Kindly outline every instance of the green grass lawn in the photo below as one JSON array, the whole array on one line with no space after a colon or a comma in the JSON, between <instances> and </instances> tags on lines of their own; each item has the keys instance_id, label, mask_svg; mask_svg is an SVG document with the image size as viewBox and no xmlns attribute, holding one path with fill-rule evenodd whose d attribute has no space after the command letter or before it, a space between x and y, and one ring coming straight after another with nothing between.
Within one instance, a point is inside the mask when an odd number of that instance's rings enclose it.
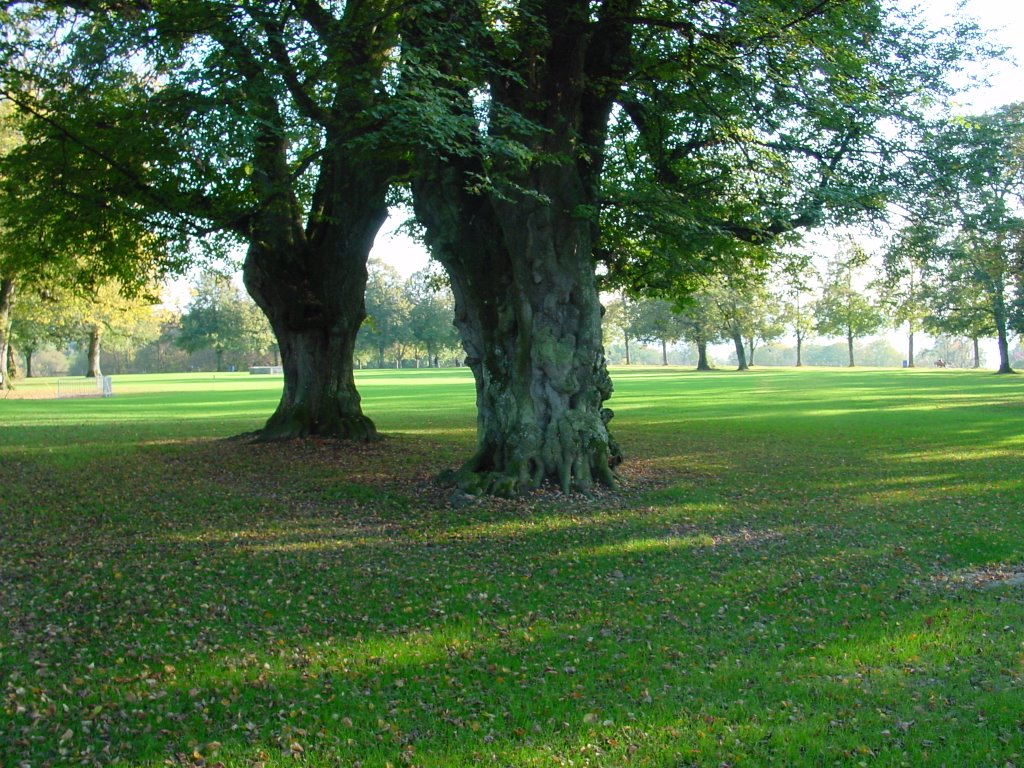
<instances>
[{"instance_id":1,"label":"green grass lawn","mask_svg":"<svg viewBox=\"0 0 1024 768\"><path fill-rule=\"evenodd\" d=\"M366 411L389 437L366 447L315 441L269 446L228 438L258 428L276 405L281 379L219 374L114 378L115 397L105 400L0 399L0 767L112 764L126 766L761 766L1024 766L1024 586L1015 582L1024 571L1024 379L975 372L775 369L743 374L636 368L615 370L614 432L628 454L622 491L589 499L548 494L452 509L430 478L469 455L475 437L474 387L466 371L363 372L357 377ZM52 381L20 388L45 394Z\"/></svg>"}]
</instances>

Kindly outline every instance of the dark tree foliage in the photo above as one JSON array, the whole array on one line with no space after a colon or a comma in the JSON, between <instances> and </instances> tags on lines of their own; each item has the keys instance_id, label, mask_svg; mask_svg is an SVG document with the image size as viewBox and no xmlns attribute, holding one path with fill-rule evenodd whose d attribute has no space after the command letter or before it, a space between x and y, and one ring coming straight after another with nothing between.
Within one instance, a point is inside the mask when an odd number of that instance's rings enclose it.
<instances>
[{"instance_id":1,"label":"dark tree foliage","mask_svg":"<svg viewBox=\"0 0 1024 768\"><path fill-rule=\"evenodd\" d=\"M352 374L352 351L362 318L367 255L386 213L388 188L402 161L381 133L392 91L389 81L397 35L396 3L388 0L324 4L313 0L226 3L215 0L153 0L119 3L7 3L2 11L2 91L24 115L25 146L12 160L24 184L19 220L33 230L42 216L54 219L46 234L71 248L94 243L100 268L126 279L135 264L107 241L142 225L176 248L164 267L179 268L198 244L243 245L245 286L269 319L280 346L285 382L281 402L261 434L265 440L315 434L352 438L372 438L375 426L362 413Z\"/></svg>"}]
</instances>

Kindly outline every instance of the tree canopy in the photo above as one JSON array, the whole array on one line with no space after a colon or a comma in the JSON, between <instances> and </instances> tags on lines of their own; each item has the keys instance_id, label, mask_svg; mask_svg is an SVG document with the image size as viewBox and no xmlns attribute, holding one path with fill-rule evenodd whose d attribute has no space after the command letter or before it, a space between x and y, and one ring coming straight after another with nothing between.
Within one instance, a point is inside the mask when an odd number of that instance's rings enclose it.
<instances>
[{"instance_id":1,"label":"tree canopy","mask_svg":"<svg viewBox=\"0 0 1024 768\"><path fill-rule=\"evenodd\" d=\"M286 382L281 402L261 434L267 439L316 433L369 439L376 430L362 413L351 370L356 335L365 315L366 260L395 182L408 182L426 241L448 274L455 298L454 317L477 383L478 449L453 477L462 490L516 495L553 480L565 491L612 483L621 452L609 433L611 385L602 350L597 265L603 265L600 283L680 298L707 275L741 272L768 259L772 242L804 228L880 215L899 181L898 155L919 131L922 115L945 91L944 74L969 52L973 31L959 26L946 35L930 34L910 15L877 0L706 2L552 0L323 3L307 0L227 4L210 0L119 2L5 4L1 88L23 113L27 150L15 157L29 177L23 211L46 211L43 190L56 179L55 211L83 216L62 237L109 243L114 271L125 234L141 224L176 246L161 263L197 240L220 233L245 245L245 285L270 320L281 349Z\"/></svg>"}]
</instances>

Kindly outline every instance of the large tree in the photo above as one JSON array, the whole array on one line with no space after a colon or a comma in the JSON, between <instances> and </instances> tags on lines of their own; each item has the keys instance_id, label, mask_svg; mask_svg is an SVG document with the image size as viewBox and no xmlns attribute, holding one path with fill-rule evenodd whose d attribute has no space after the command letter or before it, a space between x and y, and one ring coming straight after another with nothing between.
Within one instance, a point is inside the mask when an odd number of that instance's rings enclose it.
<instances>
[{"instance_id":1,"label":"large tree","mask_svg":"<svg viewBox=\"0 0 1024 768\"><path fill-rule=\"evenodd\" d=\"M387 211L387 192L403 158L381 137L394 89L389 81L398 34L395 0L325 3L312 0L225 3L214 0L157 0L121 3L85 0L73 3L23 3L3 5L3 91L27 117L25 151L17 158L24 194L24 219L49 206L65 222L84 216L97 227L64 229L68 243L93 231L117 231L110 222L136 217L187 254L191 246L219 234L245 247L244 285L267 316L279 343L285 373L281 402L261 433L264 440L314 434L367 439L375 434L374 424L363 415L352 372L352 352L361 322L368 252Z\"/></svg>"},{"instance_id":2,"label":"large tree","mask_svg":"<svg viewBox=\"0 0 1024 768\"><path fill-rule=\"evenodd\" d=\"M995 332L999 354L999 373L1012 373L1009 356L1009 334L1015 322L1014 300L1020 296L1024 281L1020 255L1024 247L1024 215L1020 214L1024 196L1024 104L1012 104L988 114L951 120L940 127L923 143L920 161L915 166L922 181L909 205L922 218L941 223L932 237L937 258L933 259L940 286L935 295L948 294L953 306L967 308L979 293L984 297L990 322ZM955 311L936 313L954 320ZM968 320L971 314L968 310L961 320Z\"/></svg>"},{"instance_id":3,"label":"large tree","mask_svg":"<svg viewBox=\"0 0 1024 768\"><path fill-rule=\"evenodd\" d=\"M478 450L454 478L467 490L520 494L551 478L566 490L614 482L612 468L619 459L607 429L611 388L602 351L595 265L604 259L611 278L642 288L716 270L716 259L738 242L758 244L780 233L881 206L884 171L893 167L887 141L898 132L878 129L881 120L903 124L942 80L941 69L955 53L908 31L906 19L874 2L644 2L640 0L522 0L498 4L458 0L421 15L409 43L419 52L425 92L444 95L444 125L446 146L430 145L438 131L426 128L413 182L415 209L434 255L448 269L456 298L456 320L477 382Z\"/></svg>"}]
</instances>

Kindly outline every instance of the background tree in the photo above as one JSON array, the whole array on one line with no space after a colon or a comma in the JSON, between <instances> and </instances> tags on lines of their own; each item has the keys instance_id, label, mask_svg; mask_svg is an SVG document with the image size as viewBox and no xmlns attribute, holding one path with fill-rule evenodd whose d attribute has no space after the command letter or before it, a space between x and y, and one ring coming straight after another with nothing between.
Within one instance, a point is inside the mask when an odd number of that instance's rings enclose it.
<instances>
[{"instance_id":1,"label":"background tree","mask_svg":"<svg viewBox=\"0 0 1024 768\"><path fill-rule=\"evenodd\" d=\"M830 263L820 297L814 306L817 333L826 336L840 336L846 338L849 366L855 367L854 341L877 331L883 323L883 318L878 308L855 283L858 269L866 263L867 254L853 242L848 248Z\"/></svg>"},{"instance_id":2,"label":"background tree","mask_svg":"<svg viewBox=\"0 0 1024 768\"><path fill-rule=\"evenodd\" d=\"M972 368L980 368L980 339L996 337L997 333L993 312L993 304L987 288L968 259L947 257L947 250L958 246L952 243L941 249L928 268L936 277L926 283L924 297L928 313L924 319L924 327L931 333L942 336L965 337L970 340L974 351Z\"/></svg>"},{"instance_id":3,"label":"background tree","mask_svg":"<svg viewBox=\"0 0 1024 768\"><path fill-rule=\"evenodd\" d=\"M242 295L229 276L211 271L203 271L193 284L193 297L185 312L180 319L180 329L175 342L182 350L193 352L204 349L210 349L214 352L217 372L225 370L224 360L227 353L244 354L262 345L266 346L266 322L258 323L258 318L253 318L255 305Z\"/></svg>"},{"instance_id":4,"label":"background tree","mask_svg":"<svg viewBox=\"0 0 1024 768\"><path fill-rule=\"evenodd\" d=\"M69 330L79 338L85 337L87 345L87 362L85 376L90 377L101 377L101 352L105 339L114 341L137 338L136 334L146 337L155 336L158 325L154 312L155 299L153 295L134 298L125 297L121 284L111 281L98 286L85 295L77 295L62 312L71 311Z\"/></svg>"},{"instance_id":5,"label":"background tree","mask_svg":"<svg viewBox=\"0 0 1024 768\"><path fill-rule=\"evenodd\" d=\"M795 365L800 368L803 364L803 344L815 331L815 320L813 310L814 296L811 289L818 278L817 272L811 263L810 255L806 252L785 252L778 263L774 283L779 287L782 303L779 321L795 338Z\"/></svg>"},{"instance_id":6,"label":"background tree","mask_svg":"<svg viewBox=\"0 0 1024 768\"><path fill-rule=\"evenodd\" d=\"M604 346L606 350L616 343L615 338L622 338L624 362L627 366L632 363L630 349L630 340L635 338L632 328L635 305L624 293L606 303L602 322Z\"/></svg>"},{"instance_id":7,"label":"background tree","mask_svg":"<svg viewBox=\"0 0 1024 768\"><path fill-rule=\"evenodd\" d=\"M162 318L159 335L142 347L136 355L135 361L136 371L147 373L159 373L184 371L189 368L189 355L177 342L181 330L180 317L166 312Z\"/></svg>"},{"instance_id":8,"label":"background tree","mask_svg":"<svg viewBox=\"0 0 1024 768\"><path fill-rule=\"evenodd\" d=\"M406 302L409 307L408 317L409 335L413 342L420 344L426 353L428 366L440 367L440 353L459 348L458 334L454 326L454 301L445 279L428 268L413 274L406 283L404 289Z\"/></svg>"},{"instance_id":9,"label":"background tree","mask_svg":"<svg viewBox=\"0 0 1024 768\"><path fill-rule=\"evenodd\" d=\"M393 367L400 367L405 347L412 341L410 322L410 305L401 276L393 266L371 259L365 297L367 315L360 333L360 341L375 351L377 367L386 367L388 354L393 355Z\"/></svg>"},{"instance_id":10,"label":"background tree","mask_svg":"<svg viewBox=\"0 0 1024 768\"><path fill-rule=\"evenodd\" d=\"M684 337L685 327L679 315L668 300L661 299L641 299L633 303L632 320L630 326L636 339L643 342L660 344L662 365L668 365L668 346L679 341Z\"/></svg>"},{"instance_id":11,"label":"background tree","mask_svg":"<svg viewBox=\"0 0 1024 768\"><path fill-rule=\"evenodd\" d=\"M712 371L712 365L708 353L708 345L719 341L722 337L723 324L718 305L710 291L701 289L678 300L675 306L681 326L683 337L695 345L697 352L697 371Z\"/></svg>"},{"instance_id":12,"label":"background tree","mask_svg":"<svg viewBox=\"0 0 1024 768\"><path fill-rule=\"evenodd\" d=\"M24 356L26 377L34 376L33 359L36 354L48 345L65 343L66 330L63 325L54 322L55 311L54 299L38 289L22 291L17 302L16 311L12 313L10 328L11 346Z\"/></svg>"},{"instance_id":13,"label":"background tree","mask_svg":"<svg viewBox=\"0 0 1024 768\"><path fill-rule=\"evenodd\" d=\"M712 282L705 290L717 306L722 334L733 341L739 371L747 370L752 363L757 341L770 341L782 336L783 329L779 319L780 311L763 282L765 278L762 274L755 273L750 275L734 275L724 276Z\"/></svg>"},{"instance_id":14,"label":"background tree","mask_svg":"<svg viewBox=\"0 0 1024 768\"><path fill-rule=\"evenodd\" d=\"M912 221L896 232L890 240L883 254L882 269L878 283L880 290L880 302L884 312L896 327L906 326L907 336L907 367L915 367L915 334L922 330L928 313L927 303L928 289L926 282L929 262L934 256L936 233L932 225L923 221Z\"/></svg>"},{"instance_id":15,"label":"background tree","mask_svg":"<svg viewBox=\"0 0 1024 768\"><path fill-rule=\"evenodd\" d=\"M974 340L960 336L939 335L935 337L933 345L921 354L921 359L926 366L941 361L948 367L961 368L979 368L981 364L980 359L980 349Z\"/></svg>"},{"instance_id":16,"label":"background tree","mask_svg":"<svg viewBox=\"0 0 1024 768\"><path fill-rule=\"evenodd\" d=\"M1024 106L1016 103L991 114L950 122L933 137L929 146L934 193L926 201L932 210L943 210L953 214L957 229L949 248L945 250L948 272L954 273L961 282L970 282L983 290L988 300L991 319L995 328L999 360L998 373L1012 373L1009 357L1009 332L1012 322L1013 297L1019 292L1021 272L1017 267L1024 237L1024 217L1020 213L1024 184Z\"/></svg>"},{"instance_id":17,"label":"background tree","mask_svg":"<svg viewBox=\"0 0 1024 768\"><path fill-rule=\"evenodd\" d=\"M1008 336L1016 318L1014 302L1020 291L1019 255L1024 239L1024 217L1020 213L1024 183L1024 106L1014 103L989 114L946 120L925 136L911 164L918 183L908 187L904 203L915 221L929 221L925 239L933 254L928 270L935 275L935 287L929 291L930 319L941 332L976 334L984 331L986 324L997 341L1000 374L1012 372L1008 351ZM974 312L984 304L989 321L983 323Z\"/></svg>"},{"instance_id":18,"label":"background tree","mask_svg":"<svg viewBox=\"0 0 1024 768\"><path fill-rule=\"evenodd\" d=\"M7 363L11 337L12 310L16 293L16 281L17 265L11 250L12 241L6 234L10 227L2 204L11 193L6 181L4 171L0 168L0 390L6 390L10 385ZM12 105L8 102L0 99L0 158L6 157L18 142L19 138L12 120Z\"/></svg>"}]
</instances>

